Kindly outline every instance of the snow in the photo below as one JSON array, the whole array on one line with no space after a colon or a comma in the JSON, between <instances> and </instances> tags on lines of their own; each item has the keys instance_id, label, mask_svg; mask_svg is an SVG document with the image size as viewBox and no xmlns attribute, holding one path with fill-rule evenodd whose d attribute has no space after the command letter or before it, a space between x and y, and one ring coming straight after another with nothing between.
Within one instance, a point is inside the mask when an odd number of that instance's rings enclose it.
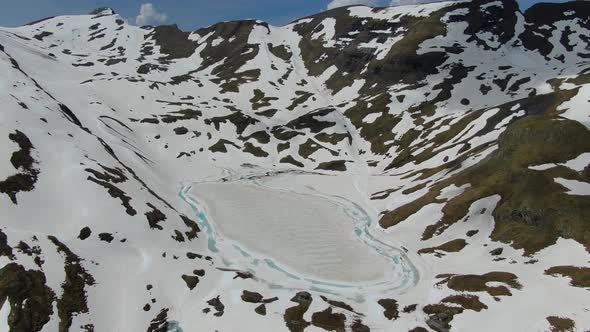
<instances>
[{"instance_id":1,"label":"snow","mask_svg":"<svg viewBox=\"0 0 590 332\"><path fill-rule=\"evenodd\" d=\"M324 47L334 47L336 41L334 41L336 20L333 18L327 18L322 21L321 26L322 24L323 28L312 35L312 41L320 38L324 41Z\"/></svg>"},{"instance_id":2,"label":"snow","mask_svg":"<svg viewBox=\"0 0 590 332\"><path fill-rule=\"evenodd\" d=\"M576 171L580 172L590 165L590 152L586 152L588 153L584 153L577 157L563 164L565 166Z\"/></svg>"},{"instance_id":3,"label":"snow","mask_svg":"<svg viewBox=\"0 0 590 332\"><path fill-rule=\"evenodd\" d=\"M361 17L366 17L376 19L387 20L395 22L399 21L400 17L398 17L399 14L417 17L425 17L438 10L457 3L462 1L449 1L447 2L443 2L415 5L410 5L390 7L381 8L378 12L373 12L373 7L365 6L353 6L348 8L351 16ZM396 19L392 19L392 17L396 17Z\"/></svg>"},{"instance_id":4,"label":"snow","mask_svg":"<svg viewBox=\"0 0 590 332\"><path fill-rule=\"evenodd\" d=\"M378 39L374 39L368 42L360 44L359 47L366 48L370 48L375 49L376 59L379 60L384 60L387 55L388 51L392 49L398 41L403 40L403 34L392 37L388 37L385 42L379 42ZM375 32L377 31L372 31Z\"/></svg>"},{"instance_id":5,"label":"snow","mask_svg":"<svg viewBox=\"0 0 590 332\"><path fill-rule=\"evenodd\" d=\"M377 120L382 114L380 113L370 113L364 117L362 121L365 123L370 124Z\"/></svg>"},{"instance_id":6,"label":"snow","mask_svg":"<svg viewBox=\"0 0 590 332\"><path fill-rule=\"evenodd\" d=\"M499 7L503 8L503 4L502 1L494 1L485 4L480 7L482 9L488 9L490 7Z\"/></svg>"},{"instance_id":7,"label":"snow","mask_svg":"<svg viewBox=\"0 0 590 332\"><path fill-rule=\"evenodd\" d=\"M0 305L0 325L1 323L0 328L5 331L9 330L8 322L7 324L10 311L10 306L7 300L3 305Z\"/></svg>"},{"instance_id":8,"label":"snow","mask_svg":"<svg viewBox=\"0 0 590 332\"><path fill-rule=\"evenodd\" d=\"M457 196L461 195L464 191L470 187L469 183L459 187L452 185L443 189L437 199L442 199L449 200Z\"/></svg>"},{"instance_id":9,"label":"snow","mask_svg":"<svg viewBox=\"0 0 590 332\"><path fill-rule=\"evenodd\" d=\"M211 43L212 47L216 47L221 44L224 40L223 38L219 37L215 38Z\"/></svg>"},{"instance_id":10,"label":"snow","mask_svg":"<svg viewBox=\"0 0 590 332\"><path fill-rule=\"evenodd\" d=\"M580 172L584 171L584 169L590 165L590 153L583 153L577 157L567 162L559 164L552 163L540 165L533 165L528 167L531 169L540 171L549 169L555 167L560 166L564 166L569 168L575 171Z\"/></svg>"},{"instance_id":11,"label":"snow","mask_svg":"<svg viewBox=\"0 0 590 332\"><path fill-rule=\"evenodd\" d=\"M324 200L291 192L262 189L246 185L234 184L202 184L194 185L193 190L198 199L203 201L211 218L221 234L244 245L245 247L276 259L277 264L287 266L316 278L340 282L351 282L370 281L384 278L386 261L368 250L363 244L355 240L352 221L339 206ZM202 192L207 195L198 194Z\"/></svg>"},{"instance_id":12,"label":"snow","mask_svg":"<svg viewBox=\"0 0 590 332\"><path fill-rule=\"evenodd\" d=\"M590 115L587 111L586 106L588 101L586 97L590 92L590 85L585 85L581 87L579 92L571 99L560 105L558 108L559 111L564 111L559 115L561 116L581 123L590 129Z\"/></svg>"},{"instance_id":13,"label":"snow","mask_svg":"<svg viewBox=\"0 0 590 332\"><path fill-rule=\"evenodd\" d=\"M568 189L568 190L567 194L572 195L590 195L590 183L583 182L575 180L570 180L562 178L555 178L554 180Z\"/></svg>"},{"instance_id":14,"label":"snow","mask_svg":"<svg viewBox=\"0 0 590 332\"><path fill-rule=\"evenodd\" d=\"M424 230L441 219L447 202L471 187L448 184L437 198L437 203L427 205L396 226L383 230L378 222L382 215L422 198L436 184L480 162L497 148L495 141L510 122L530 112L525 98L533 91L542 94L567 89L580 92L558 108L559 116L590 126L587 108L589 85L574 81L588 66L579 55L586 47L578 35L588 34L579 21L558 21L549 41L556 46L547 59L538 52L520 46L518 36L528 28L521 13L516 13L515 38L500 46L496 35L479 34L499 51L486 50L469 40L464 22L449 22L449 16L467 14L466 8L451 11L444 19L448 33L420 44L419 55L457 43L465 48L462 54L447 53L448 60L416 87L401 80L376 93L368 93L367 65L338 92L329 90L325 81L342 70L335 64L318 76L311 76L303 58L297 26L314 22L311 17L280 28L255 24L246 42L259 47L257 56L243 65L238 72L260 68L260 78L240 85L239 92L222 92L216 74L233 55L224 55L214 64L195 72L206 60L201 53L208 45L219 46L224 40L214 31L202 36L193 31L188 38L199 43L193 56L161 62L161 50L148 35L153 32L124 24L120 31L115 16L62 16L31 26L0 29L0 102L5 106L0 115L0 181L16 173L10 158L19 147L7 137L18 128L31 139L41 175L33 191L17 193L18 206L5 197L0 200L4 230L11 246L38 238L48 286L61 296L65 258L46 237L54 234L76 254L97 283L87 289L89 313L75 316L73 327L92 322L97 331L142 331L162 308L169 308L169 319L188 331L196 326L205 331L233 331L237 320L245 331L285 331L283 315L295 291L308 290L315 297L306 319L329 306L318 295L351 304L372 331L410 330L428 319L420 309L455 293L436 279L437 274L506 271L516 274L523 288L497 301L487 294L477 294L489 308L479 313L467 310L453 319L453 330L548 330L545 316L558 315L574 319L579 330L589 329L587 290L570 286L568 279L544 275L544 269L559 265L587 266L590 256L580 243L563 239L528 258L509 244L491 240L494 224L493 211L501 198L497 194L474 202L464 219L428 240L423 239ZM348 32L349 38L336 39L336 20L328 16L321 19L322 28L310 33L326 47L353 47L371 53L372 61L381 61L405 34L407 27L375 29L371 33L388 35L384 44L373 39L359 45L351 43L364 28ZM374 9L362 5L347 10L366 24L401 23L404 17L425 17L458 1ZM449 99L438 103L432 117L408 110L436 97L433 87L450 77L449 70L458 61L476 68L452 88ZM107 189L89 181L89 169L105 172L103 167L120 170L129 180L112 184L129 196L136 215L127 215L120 199L112 197ZM374 153L364 131L385 113L400 119L385 142L394 144L387 153ZM401 152L396 144L411 128L421 133L407 148L414 157L433 147L434 157L383 171ZM239 297L245 288L280 300L268 305L268 316L259 316ZM519 91L503 91L491 82L492 90L484 96L478 88L495 76L515 74L510 81L532 77ZM378 299L395 298L401 306L418 303L418 310L393 321L386 320ZM372 110L379 93L389 93L392 103L355 121L348 111L359 100L369 102ZM439 257L417 254L418 250L457 239L466 239L466 249ZM590 151L562 164L529 165L530 169L542 171L561 165L581 173L590 163ZM317 131L306 124L296 129L303 116L323 109L335 109L329 115L312 117L331 126ZM589 183L557 177L569 195L590 195ZM453 137L439 141L442 134L476 110L486 110ZM219 295L227 309L221 318L202 312L206 301ZM196 239L188 240L181 213L197 221L201 230ZM162 119L183 109L198 110L203 115L168 123ZM159 229L151 227L145 215L150 212L149 203L166 215ZM194 290L189 290L180 276L191 275L196 268L207 271ZM559 40L567 24L576 28L570 38L575 51L566 53ZM320 162L346 160L346 171L336 172L316 169ZM271 99L268 105L254 111L251 100L257 88ZM58 105L67 105L91 134L65 119ZM298 149L308 140L326 148L303 158ZM276 58L266 45L283 46L293 53L289 61ZM280 152L278 146L288 141L275 137L273 130L279 128L297 133ZM287 111L297 91L313 94L305 103ZM32 258L18 251L16 261L29 269L40 270ZM253 273L254 279L243 280L217 268L237 269ZM244 152L244 141L262 148L269 156L261 157ZM90 41L89 27L99 22L106 36ZM127 62L109 66L102 62L118 54L118 46ZM140 76L136 69L143 64L156 64L162 68ZM220 139L228 140L227 152L213 152L209 148ZM461 161L456 168L442 170L421 179L432 170L451 161ZM341 142L324 142L319 135L348 134ZM495 261L488 251L502 246L504 261ZM60 320L55 313L43 331L55 331ZM170 85L171 78L190 73L191 81ZM76 237L85 225L92 229L91 237L83 241ZM465 156L462 148L489 145L476 154ZM304 165L300 168L279 161L289 155ZM508 103L516 102L509 115L495 122ZM102 232L113 234L115 240L108 244L97 237ZM142 47L153 46L153 54L140 61ZM209 256L212 260L187 258L187 251ZM32 38L42 30L54 33L42 41ZM263 143L251 134L269 132L268 142ZM497 123L486 135L475 135L490 123ZM187 135L175 135L173 128L187 127ZM0 325L6 321L7 308L0 309ZM554 88L547 82L556 78L565 82ZM325 50L318 50L324 62L332 61ZM71 66L86 61L94 63L90 68ZM254 121L239 135L239 124ZM262 116L261 111L277 109L273 116ZM234 123L223 116L245 116ZM497 1L482 5L483 9L501 5ZM158 119L158 125L140 121L145 118ZM116 38L113 49L100 49ZM9 56L16 60L23 72L15 69ZM459 103L464 96L471 100L467 107ZM410 192L405 190L424 184L424 188ZM141 309L148 302L152 307L148 313ZM480 231L470 238L465 234L470 230ZM555 59L562 52L565 64ZM10 262L2 256L0 267ZM174 239L180 231L184 242ZM111 153L97 138L110 146ZM538 263L524 264L534 258Z\"/></svg>"},{"instance_id":15,"label":"snow","mask_svg":"<svg viewBox=\"0 0 590 332\"><path fill-rule=\"evenodd\" d=\"M554 164L550 163L551 164L546 164L531 166L529 166L529 169L540 171L541 171L553 168L558 166L558 164Z\"/></svg>"}]
</instances>

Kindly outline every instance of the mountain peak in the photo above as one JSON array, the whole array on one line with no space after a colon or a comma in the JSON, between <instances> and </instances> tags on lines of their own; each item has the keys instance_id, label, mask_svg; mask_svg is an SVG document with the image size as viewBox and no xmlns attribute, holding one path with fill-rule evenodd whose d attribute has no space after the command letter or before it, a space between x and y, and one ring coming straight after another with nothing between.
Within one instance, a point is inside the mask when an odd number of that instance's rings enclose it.
<instances>
[{"instance_id":1,"label":"mountain peak","mask_svg":"<svg viewBox=\"0 0 590 332\"><path fill-rule=\"evenodd\" d=\"M116 13L113 8L107 7L100 7L93 10L88 14L93 15L101 15L99 16L108 15L115 15Z\"/></svg>"},{"instance_id":2,"label":"mountain peak","mask_svg":"<svg viewBox=\"0 0 590 332\"><path fill-rule=\"evenodd\" d=\"M0 331L55 330L55 325L97 331L223 330L238 325L244 331L308 331L312 329L366 331L491 331L568 330L590 331L590 317L587 313L590 247L590 2L536 5L523 12L515 0L463 0L414 5L381 7L353 6L324 11L279 27L256 20L226 21L188 32L175 25L144 26L128 24L110 8L98 8L90 14L57 16L28 26L0 29L0 99L2 106L0 141L0 292L11 305L0 309Z\"/></svg>"}]
</instances>

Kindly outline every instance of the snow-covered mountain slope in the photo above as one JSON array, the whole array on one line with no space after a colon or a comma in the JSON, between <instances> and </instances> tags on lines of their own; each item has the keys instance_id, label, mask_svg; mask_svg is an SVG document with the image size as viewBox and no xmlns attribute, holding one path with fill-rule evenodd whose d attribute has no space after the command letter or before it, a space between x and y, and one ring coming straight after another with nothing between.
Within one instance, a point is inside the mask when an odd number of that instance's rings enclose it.
<instances>
[{"instance_id":1,"label":"snow-covered mountain slope","mask_svg":"<svg viewBox=\"0 0 590 332\"><path fill-rule=\"evenodd\" d=\"M493 1L477 0L382 8L356 6L333 9L278 28L257 20L225 22L187 33L174 26L132 27L107 7L87 15L54 17L16 28L0 28L0 157L0 331L561 331L590 329L590 111L590 3L537 4L523 13L512 0Z\"/></svg>"}]
</instances>

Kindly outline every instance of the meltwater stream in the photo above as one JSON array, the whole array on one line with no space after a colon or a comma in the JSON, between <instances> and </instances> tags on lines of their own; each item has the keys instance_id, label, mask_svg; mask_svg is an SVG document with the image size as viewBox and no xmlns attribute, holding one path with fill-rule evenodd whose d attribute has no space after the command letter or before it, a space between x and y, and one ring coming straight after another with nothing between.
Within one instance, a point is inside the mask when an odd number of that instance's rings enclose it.
<instances>
[{"instance_id":1,"label":"meltwater stream","mask_svg":"<svg viewBox=\"0 0 590 332\"><path fill-rule=\"evenodd\" d=\"M225 268L247 271L253 274L257 280L274 289L306 290L338 295L362 302L366 295L403 290L414 286L418 279L418 273L403 251L380 241L371 234L372 220L364 210L357 204L338 196L332 196L316 193L312 195L287 190L266 187L255 181L237 180L184 184L179 194L184 201L191 206L207 236L208 248L212 254L221 258Z\"/></svg>"}]
</instances>

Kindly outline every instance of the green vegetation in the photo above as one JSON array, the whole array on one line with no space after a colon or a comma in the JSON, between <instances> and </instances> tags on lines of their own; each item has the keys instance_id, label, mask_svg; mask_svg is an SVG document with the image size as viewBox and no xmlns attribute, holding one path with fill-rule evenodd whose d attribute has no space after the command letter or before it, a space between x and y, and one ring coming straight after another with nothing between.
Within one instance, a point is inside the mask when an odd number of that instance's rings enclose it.
<instances>
[{"instance_id":1,"label":"green vegetation","mask_svg":"<svg viewBox=\"0 0 590 332\"><path fill-rule=\"evenodd\" d=\"M293 110L300 105L304 104L309 98L313 96L313 94L308 92L302 91L295 91L295 93L296 97L292 99L292 101L291 105L286 108L290 111L294 111Z\"/></svg>"},{"instance_id":2,"label":"green vegetation","mask_svg":"<svg viewBox=\"0 0 590 332\"><path fill-rule=\"evenodd\" d=\"M55 300L55 294L46 284L46 278L42 271L26 270L21 266L15 263L9 263L0 270L0 309L8 303L10 306L10 312L8 316L7 323L10 332L40 332L53 314L53 303Z\"/></svg>"},{"instance_id":3,"label":"green vegetation","mask_svg":"<svg viewBox=\"0 0 590 332\"><path fill-rule=\"evenodd\" d=\"M398 318L399 318L399 309L397 301L393 299L382 299L378 301L378 304L384 308L384 312L383 313L385 317L389 320L394 320Z\"/></svg>"},{"instance_id":4,"label":"green vegetation","mask_svg":"<svg viewBox=\"0 0 590 332\"><path fill-rule=\"evenodd\" d=\"M568 277L571 279L570 285L576 287L590 288L590 267L560 266L556 266L545 270L545 274L549 275L556 276L560 275Z\"/></svg>"},{"instance_id":5,"label":"green vegetation","mask_svg":"<svg viewBox=\"0 0 590 332\"><path fill-rule=\"evenodd\" d=\"M49 235L48 239L56 246L57 250L64 258L65 280L62 284L62 296L57 301L58 315L60 319L59 324L59 332L64 332L69 331L73 321L73 317L79 314L88 313L89 310L87 302L87 297L85 289L87 286L91 286L96 283L94 279L81 264L83 260L69 249L66 245L62 243L55 237Z\"/></svg>"},{"instance_id":6,"label":"green vegetation","mask_svg":"<svg viewBox=\"0 0 590 332\"><path fill-rule=\"evenodd\" d=\"M290 155L289 155L280 159L279 163L286 163L291 164L298 167L304 167L304 164L296 160Z\"/></svg>"},{"instance_id":7,"label":"green vegetation","mask_svg":"<svg viewBox=\"0 0 590 332\"><path fill-rule=\"evenodd\" d=\"M329 143L333 145L337 145L337 144L345 139L348 139L350 145L352 142L352 138L350 134L348 133L334 133L332 134L320 133L315 136L315 137L318 141L326 143Z\"/></svg>"},{"instance_id":8,"label":"green vegetation","mask_svg":"<svg viewBox=\"0 0 590 332\"><path fill-rule=\"evenodd\" d=\"M371 105L366 101L359 101L353 107L346 110L345 114L356 128L360 130L360 135L366 140L371 143L371 152L378 154L386 154L393 145L396 136L393 132L393 128L402 120L399 116L389 114L389 105L391 101L391 96L387 93L383 93L369 101ZM372 123L364 123L363 120L367 115L374 113L379 113L383 114Z\"/></svg>"},{"instance_id":9,"label":"green vegetation","mask_svg":"<svg viewBox=\"0 0 590 332\"><path fill-rule=\"evenodd\" d=\"M425 254L436 253L436 251L453 252L458 252L462 250L462 249L466 247L467 243L464 239L455 239L457 240L452 240L445 243L441 245L436 247L420 249L418 252L420 254Z\"/></svg>"},{"instance_id":10,"label":"green vegetation","mask_svg":"<svg viewBox=\"0 0 590 332\"><path fill-rule=\"evenodd\" d=\"M315 168L319 170L342 171L346 171L347 169L345 160L333 160L335 161L323 162L321 163Z\"/></svg>"},{"instance_id":11,"label":"green vegetation","mask_svg":"<svg viewBox=\"0 0 590 332\"><path fill-rule=\"evenodd\" d=\"M263 91L259 89L255 89L254 92L254 96L249 100L252 104L252 109L256 111L257 110L261 108L271 106L271 102L274 100L278 100L278 98L274 97L265 97L265 95Z\"/></svg>"},{"instance_id":12,"label":"green vegetation","mask_svg":"<svg viewBox=\"0 0 590 332\"><path fill-rule=\"evenodd\" d=\"M269 43L268 45L267 45L270 52L275 56L285 61L289 61L292 57L292 53L286 46L282 45L273 46L273 45Z\"/></svg>"},{"instance_id":13,"label":"green vegetation","mask_svg":"<svg viewBox=\"0 0 590 332\"><path fill-rule=\"evenodd\" d=\"M550 332L574 332L575 330L575 322L572 320L568 318L557 317L555 316L551 316L546 318L547 320L550 324L552 326Z\"/></svg>"},{"instance_id":14,"label":"green vegetation","mask_svg":"<svg viewBox=\"0 0 590 332\"><path fill-rule=\"evenodd\" d=\"M249 142L245 142L243 151L251 154L257 157L267 157L269 154L261 148L256 146Z\"/></svg>"},{"instance_id":15,"label":"green vegetation","mask_svg":"<svg viewBox=\"0 0 590 332\"><path fill-rule=\"evenodd\" d=\"M19 145L19 150L12 153L10 160L11 164L18 172L0 181L0 193L7 194L14 204L17 204L16 194L20 192L28 192L34 190L35 184L37 181L39 175L39 171L35 166L37 163L31 155L34 147L26 135L16 129L15 133L9 134L9 139Z\"/></svg>"},{"instance_id":16,"label":"green vegetation","mask_svg":"<svg viewBox=\"0 0 590 332\"><path fill-rule=\"evenodd\" d=\"M460 292L486 292L492 296L511 296L512 294L509 288L517 289L521 289L521 286L516 275L508 272L490 272L482 275L438 275L437 278L443 278L443 280L437 284L446 284L451 289ZM492 282L505 284L504 285L488 286L487 284Z\"/></svg>"},{"instance_id":17,"label":"green vegetation","mask_svg":"<svg viewBox=\"0 0 590 332\"><path fill-rule=\"evenodd\" d=\"M444 303L448 303L457 304L466 309L475 311L479 312L485 309L488 309L488 307L480 301L478 296L469 294L463 295L454 295L446 297L441 301Z\"/></svg>"},{"instance_id":18,"label":"green vegetation","mask_svg":"<svg viewBox=\"0 0 590 332\"><path fill-rule=\"evenodd\" d=\"M385 213L380 222L383 227L390 227L404 220L428 204L445 202L436 198L443 189L453 184L457 186L472 185L461 194L449 200L443 208L443 218L425 229L423 238L428 239L442 232L451 225L466 216L472 203L480 199L494 195L501 195L501 200L493 213L496 221L492 239L510 244L517 249L523 248L526 254L532 254L543 248L555 243L558 237L574 239L590 249L590 197L567 195L565 188L555 182L553 178L560 177L582 181L590 181L585 175L574 172L564 167L559 167L544 171L529 170L529 165L566 162L590 150L590 132L580 123L565 119L557 119L555 115L546 114L526 117L519 120L510 125L498 140L498 150L478 164L432 186L429 192L420 198L393 211Z\"/></svg>"},{"instance_id":19,"label":"green vegetation","mask_svg":"<svg viewBox=\"0 0 590 332\"><path fill-rule=\"evenodd\" d=\"M284 316L284 320L287 326L291 332L302 332L311 324L303 318L303 317L309 308L313 300L311 296L308 292L298 292L290 301L299 304L297 305L286 309Z\"/></svg>"},{"instance_id":20,"label":"green vegetation","mask_svg":"<svg viewBox=\"0 0 590 332\"><path fill-rule=\"evenodd\" d=\"M221 139L213 145L209 147L209 150L212 152L216 152L227 153L227 150L226 145L231 145L239 149L239 146L232 142L224 139Z\"/></svg>"}]
</instances>

